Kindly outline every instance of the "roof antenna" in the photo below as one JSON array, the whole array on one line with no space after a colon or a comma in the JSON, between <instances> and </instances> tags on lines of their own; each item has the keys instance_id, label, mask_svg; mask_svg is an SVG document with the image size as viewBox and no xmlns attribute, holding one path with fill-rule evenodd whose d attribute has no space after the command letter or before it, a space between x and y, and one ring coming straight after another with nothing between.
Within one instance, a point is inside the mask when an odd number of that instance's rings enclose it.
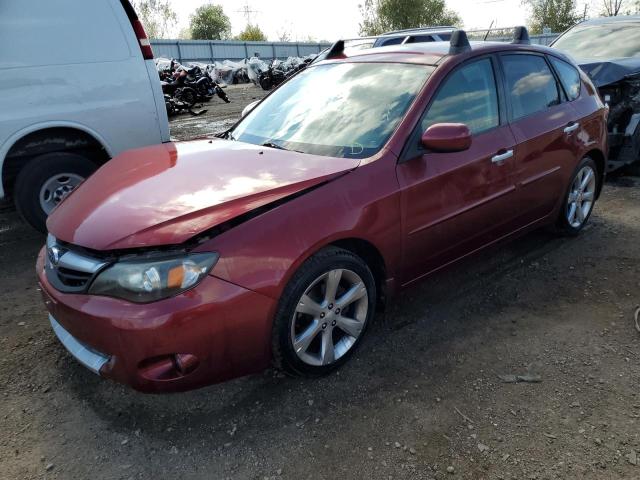
<instances>
[{"instance_id":1,"label":"roof antenna","mask_svg":"<svg viewBox=\"0 0 640 480\"><path fill-rule=\"evenodd\" d=\"M528 32L525 26L519 26L515 27L513 41L510 43L515 44L529 45L531 44Z\"/></svg>"},{"instance_id":2,"label":"roof antenna","mask_svg":"<svg viewBox=\"0 0 640 480\"><path fill-rule=\"evenodd\" d=\"M471 50L471 47L466 34L465 30L456 30L451 34L449 54L452 55L459 54Z\"/></svg>"},{"instance_id":3,"label":"roof antenna","mask_svg":"<svg viewBox=\"0 0 640 480\"><path fill-rule=\"evenodd\" d=\"M326 56L327 59L338 57L343 55L345 47L345 43L344 40L339 40L333 44Z\"/></svg>"}]
</instances>

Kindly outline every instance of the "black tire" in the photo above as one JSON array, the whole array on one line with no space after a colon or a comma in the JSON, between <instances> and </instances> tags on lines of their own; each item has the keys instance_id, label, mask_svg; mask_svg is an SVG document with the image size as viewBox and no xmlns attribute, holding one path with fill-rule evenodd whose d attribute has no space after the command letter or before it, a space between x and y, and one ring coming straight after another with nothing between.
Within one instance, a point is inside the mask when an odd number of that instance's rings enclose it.
<instances>
[{"instance_id":1,"label":"black tire","mask_svg":"<svg viewBox=\"0 0 640 480\"><path fill-rule=\"evenodd\" d=\"M312 256L303 263L287 285L280 299L274 322L272 334L272 341L273 359L275 367L291 375L314 377L325 375L342 365L349 359L361 342L366 332L366 328L371 322L375 313L376 299L376 284L372 272L362 259L349 251L334 247L327 247ZM328 365L318 366L309 365L300 359L294 350L290 333L296 310L299 301L307 289L318 277L334 269L348 269L355 273L362 279L367 291L368 308L364 325L354 344L339 359Z\"/></svg>"},{"instance_id":2,"label":"black tire","mask_svg":"<svg viewBox=\"0 0 640 480\"><path fill-rule=\"evenodd\" d=\"M88 177L97 169L97 165L82 155L66 152L57 152L40 155L33 158L21 169L16 180L14 194L14 200L17 209L26 222L40 232L46 233L46 223L47 215L40 204L40 192L44 184L52 177L64 173L72 173L84 178Z\"/></svg>"},{"instance_id":3,"label":"black tire","mask_svg":"<svg viewBox=\"0 0 640 480\"><path fill-rule=\"evenodd\" d=\"M260 85L263 90L267 91L271 90L273 86L272 82L270 78L265 76L259 80Z\"/></svg>"},{"instance_id":4,"label":"black tire","mask_svg":"<svg viewBox=\"0 0 640 480\"><path fill-rule=\"evenodd\" d=\"M186 104L188 108L192 108L197 102L198 96L195 90L189 87L183 87L176 96L176 98Z\"/></svg>"},{"instance_id":5,"label":"black tire","mask_svg":"<svg viewBox=\"0 0 640 480\"><path fill-rule=\"evenodd\" d=\"M556 232L565 236L577 236L588 222L596 202L597 193L601 183L600 173L595 162L589 157L584 157L578 165L572 175L568 186L563 197L562 203L556 225ZM578 174L585 166L589 166L594 171L596 190L595 188L593 203L590 210L581 224L577 227L570 224L568 219L567 212L569 197L572 191L572 186Z\"/></svg>"}]
</instances>

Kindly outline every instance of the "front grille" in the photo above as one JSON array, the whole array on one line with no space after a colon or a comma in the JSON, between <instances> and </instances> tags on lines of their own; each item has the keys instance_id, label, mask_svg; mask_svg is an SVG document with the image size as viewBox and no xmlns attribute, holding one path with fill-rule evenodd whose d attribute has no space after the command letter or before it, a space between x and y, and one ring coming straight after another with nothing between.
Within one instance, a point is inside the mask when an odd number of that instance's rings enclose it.
<instances>
[{"instance_id":1,"label":"front grille","mask_svg":"<svg viewBox=\"0 0 640 480\"><path fill-rule=\"evenodd\" d=\"M90 273L82 272L61 267L60 267L55 270L57 274L59 280L66 286L73 288L82 288L86 287L88 283L91 279L93 275Z\"/></svg>"},{"instance_id":2,"label":"front grille","mask_svg":"<svg viewBox=\"0 0 640 480\"><path fill-rule=\"evenodd\" d=\"M45 270L47 278L53 287L62 292L67 293L85 293L93 279L108 263L101 259L90 256L83 252L74 250L73 246L65 245L60 244L53 236L49 235L47 239L47 252L45 264Z\"/></svg>"}]
</instances>

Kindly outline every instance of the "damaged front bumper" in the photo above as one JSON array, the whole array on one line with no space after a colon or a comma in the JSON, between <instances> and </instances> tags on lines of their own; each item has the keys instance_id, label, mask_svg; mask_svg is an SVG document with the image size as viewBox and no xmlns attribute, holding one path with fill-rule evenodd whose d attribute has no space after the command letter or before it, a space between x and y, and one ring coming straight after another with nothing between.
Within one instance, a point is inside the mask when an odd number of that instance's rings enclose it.
<instances>
[{"instance_id":1,"label":"damaged front bumper","mask_svg":"<svg viewBox=\"0 0 640 480\"><path fill-rule=\"evenodd\" d=\"M606 85L599 88L600 94L603 100L610 108L608 123L609 139L609 159L607 170L612 171L637 161L640 157L640 75L627 76L612 84Z\"/></svg>"}]
</instances>

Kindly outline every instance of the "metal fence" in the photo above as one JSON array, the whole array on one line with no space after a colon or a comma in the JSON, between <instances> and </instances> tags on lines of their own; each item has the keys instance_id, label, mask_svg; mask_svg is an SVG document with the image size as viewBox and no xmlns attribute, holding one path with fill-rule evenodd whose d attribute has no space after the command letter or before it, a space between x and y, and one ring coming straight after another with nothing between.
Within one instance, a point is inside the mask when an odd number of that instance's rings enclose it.
<instances>
[{"instance_id":1,"label":"metal fence","mask_svg":"<svg viewBox=\"0 0 640 480\"><path fill-rule=\"evenodd\" d=\"M330 44L322 43L263 42L259 42L191 40L168 40L156 39L151 41L155 57L175 58L180 62L193 61L209 63L226 60L239 60L256 56L266 60L277 58L284 59L291 57L304 57L312 54L316 54L330 46Z\"/></svg>"},{"instance_id":2,"label":"metal fence","mask_svg":"<svg viewBox=\"0 0 640 480\"><path fill-rule=\"evenodd\" d=\"M212 63L216 61L230 60L235 61L256 56L269 61L274 58L283 59L290 57L304 57L308 55L316 54L330 46L330 43L303 43L281 42L248 42L217 40L213 41L203 40L170 40L156 39L151 41L155 57L175 58L180 62L194 61L208 63ZM531 44L548 45L559 35L555 33L550 34L530 35ZM490 33L486 40L491 41L511 41L512 35L494 35ZM471 40L481 40L484 36L484 31L467 31Z\"/></svg>"}]
</instances>

